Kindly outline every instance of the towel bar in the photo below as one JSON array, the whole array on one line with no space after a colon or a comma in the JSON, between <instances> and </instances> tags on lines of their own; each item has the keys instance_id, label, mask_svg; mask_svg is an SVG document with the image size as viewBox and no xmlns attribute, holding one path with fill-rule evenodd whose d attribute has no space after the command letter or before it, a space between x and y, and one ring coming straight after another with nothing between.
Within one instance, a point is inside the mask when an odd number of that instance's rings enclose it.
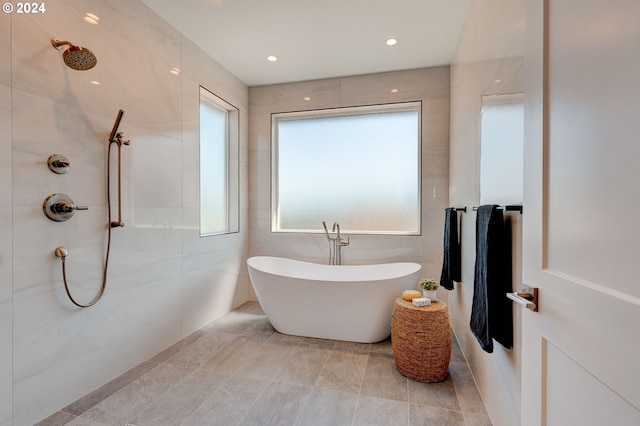
<instances>
[{"instance_id":1,"label":"towel bar","mask_svg":"<svg viewBox=\"0 0 640 426\"><path fill-rule=\"evenodd\" d=\"M523 207L520 203L515 205L510 205L500 206L496 207L501 210L510 211L518 211L521 215L523 212ZM475 206L474 205L473 210L473 211L477 211L479 207Z\"/></svg>"}]
</instances>

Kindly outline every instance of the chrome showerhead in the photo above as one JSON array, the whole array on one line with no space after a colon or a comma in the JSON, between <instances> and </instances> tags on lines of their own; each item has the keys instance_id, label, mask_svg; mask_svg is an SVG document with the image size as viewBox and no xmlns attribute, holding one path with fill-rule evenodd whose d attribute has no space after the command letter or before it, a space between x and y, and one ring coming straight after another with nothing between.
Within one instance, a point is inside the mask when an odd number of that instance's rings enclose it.
<instances>
[{"instance_id":1,"label":"chrome showerhead","mask_svg":"<svg viewBox=\"0 0 640 426\"><path fill-rule=\"evenodd\" d=\"M70 47L63 52L63 60L67 66L75 70L87 70L93 68L97 63L97 58L89 49L74 45L68 41L63 41L56 39L52 39L51 42L52 46L58 50L61 50L65 45Z\"/></svg>"}]
</instances>

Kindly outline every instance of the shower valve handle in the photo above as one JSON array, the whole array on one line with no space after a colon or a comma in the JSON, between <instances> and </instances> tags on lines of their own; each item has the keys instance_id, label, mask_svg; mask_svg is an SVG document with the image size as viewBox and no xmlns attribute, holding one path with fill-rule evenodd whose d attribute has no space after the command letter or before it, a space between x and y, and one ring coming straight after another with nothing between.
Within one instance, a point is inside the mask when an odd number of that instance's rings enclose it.
<instances>
[{"instance_id":1,"label":"shower valve handle","mask_svg":"<svg viewBox=\"0 0 640 426\"><path fill-rule=\"evenodd\" d=\"M88 210L88 206L75 206L77 205L67 203L63 201L59 201L54 204L51 208L54 212L59 213L69 213L74 211L75 210Z\"/></svg>"},{"instance_id":2,"label":"shower valve handle","mask_svg":"<svg viewBox=\"0 0 640 426\"><path fill-rule=\"evenodd\" d=\"M43 210L46 216L53 221L60 222L68 220L72 217L76 210L88 210L88 206L77 206L73 200L68 195L59 193L60 194L52 194L46 198L43 204Z\"/></svg>"},{"instance_id":3,"label":"shower valve handle","mask_svg":"<svg viewBox=\"0 0 640 426\"><path fill-rule=\"evenodd\" d=\"M52 154L47 161L49 169L53 172L57 174L64 174L68 172L70 167L70 162L68 158L63 155L59 154Z\"/></svg>"}]
</instances>

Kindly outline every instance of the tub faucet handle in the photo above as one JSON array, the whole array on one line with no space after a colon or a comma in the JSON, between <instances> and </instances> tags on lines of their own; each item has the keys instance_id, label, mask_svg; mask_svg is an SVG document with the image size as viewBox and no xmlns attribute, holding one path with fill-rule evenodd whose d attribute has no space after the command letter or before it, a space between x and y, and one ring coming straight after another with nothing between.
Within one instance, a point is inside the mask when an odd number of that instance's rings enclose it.
<instances>
[{"instance_id":1,"label":"tub faucet handle","mask_svg":"<svg viewBox=\"0 0 640 426\"><path fill-rule=\"evenodd\" d=\"M343 246L348 246L350 242L349 236L346 241L341 239L341 240L336 241L336 245Z\"/></svg>"}]
</instances>

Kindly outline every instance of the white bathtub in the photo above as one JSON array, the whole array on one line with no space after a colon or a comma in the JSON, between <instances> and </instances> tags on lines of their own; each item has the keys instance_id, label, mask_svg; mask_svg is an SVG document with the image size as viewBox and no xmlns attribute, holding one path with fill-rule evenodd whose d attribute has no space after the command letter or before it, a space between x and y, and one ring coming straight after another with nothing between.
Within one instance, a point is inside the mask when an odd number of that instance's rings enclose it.
<instances>
[{"instance_id":1,"label":"white bathtub","mask_svg":"<svg viewBox=\"0 0 640 426\"><path fill-rule=\"evenodd\" d=\"M377 342L386 339L390 334L392 312L395 300L404 290L416 288L421 265L409 262L358 266L344 265L325 265L267 256L257 256L247 260L250 277L261 306L274 328L281 333L302 336L367 343Z\"/></svg>"}]
</instances>

